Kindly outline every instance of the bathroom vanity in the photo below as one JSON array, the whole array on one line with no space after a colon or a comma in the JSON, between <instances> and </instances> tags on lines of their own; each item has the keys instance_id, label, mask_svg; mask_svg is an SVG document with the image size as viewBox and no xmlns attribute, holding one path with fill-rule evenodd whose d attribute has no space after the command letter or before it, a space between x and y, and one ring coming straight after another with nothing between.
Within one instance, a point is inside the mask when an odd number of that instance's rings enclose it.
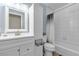
<instances>
[{"instance_id":1,"label":"bathroom vanity","mask_svg":"<svg viewBox=\"0 0 79 59\"><path fill-rule=\"evenodd\" d=\"M43 14L44 16L43 12L43 8L42 5L36 4L28 4L30 5L26 4L15 4L13 5L8 5L10 6L2 5L0 7L0 56L37 56L35 55L42 56L43 54L43 45L37 46L35 44L35 40L39 40L43 38Z\"/></svg>"},{"instance_id":2,"label":"bathroom vanity","mask_svg":"<svg viewBox=\"0 0 79 59\"><path fill-rule=\"evenodd\" d=\"M34 13L33 15L34 11L34 6L35 5L31 4L29 6L25 4L14 4L12 5L0 5L0 56L33 56L34 55L33 51L34 53Z\"/></svg>"},{"instance_id":3,"label":"bathroom vanity","mask_svg":"<svg viewBox=\"0 0 79 59\"><path fill-rule=\"evenodd\" d=\"M11 38L11 39L10 38L6 40L2 40L2 41L0 41L0 56L33 56L34 55L34 38L33 37L28 37L26 38L26 37L21 37L21 38ZM9 39L10 39L10 40Z\"/></svg>"}]
</instances>

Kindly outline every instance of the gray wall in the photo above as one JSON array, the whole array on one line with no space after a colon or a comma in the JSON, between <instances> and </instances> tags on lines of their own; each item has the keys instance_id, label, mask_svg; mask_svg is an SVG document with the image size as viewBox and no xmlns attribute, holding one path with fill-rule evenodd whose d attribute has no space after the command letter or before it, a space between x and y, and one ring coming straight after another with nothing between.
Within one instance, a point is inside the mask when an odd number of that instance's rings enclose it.
<instances>
[{"instance_id":1,"label":"gray wall","mask_svg":"<svg viewBox=\"0 0 79 59\"><path fill-rule=\"evenodd\" d=\"M4 18L5 14L5 7L4 6L0 6L0 33L4 32L5 30L5 16Z\"/></svg>"},{"instance_id":2,"label":"gray wall","mask_svg":"<svg viewBox=\"0 0 79 59\"><path fill-rule=\"evenodd\" d=\"M43 37L43 7L40 6L40 4L35 4L34 7L34 30L35 38L39 38L38 39Z\"/></svg>"},{"instance_id":3,"label":"gray wall","mask_svg":"<svg viewBox=\"0 0 79 59\"><path fill-rule=\"evenodd\" d=\"M33 39L38 40L43 38L43 8L44 7L40 6L40 4L34 4L34 34L35 38ZM34 49L35 55L39 56L43 55L42 49L43 51L42 47L43 49L42 45L40 46L35 46Z\"/></svg>"},{"instance_id":4,"label":"gray wall","mask_svg":"<svg viewBox=\"0 0 79 59\"><path fill-rule=\"evenodd\" d=\"M55 50L59 52L63 55L79 55L79 46L78 48L79 44L79 4L74 4L72 5L62 9L61 10L54 13L55 17L54 16L55 24L55 39L56 49L58 50Z\"/></svg>"}]
</instances>

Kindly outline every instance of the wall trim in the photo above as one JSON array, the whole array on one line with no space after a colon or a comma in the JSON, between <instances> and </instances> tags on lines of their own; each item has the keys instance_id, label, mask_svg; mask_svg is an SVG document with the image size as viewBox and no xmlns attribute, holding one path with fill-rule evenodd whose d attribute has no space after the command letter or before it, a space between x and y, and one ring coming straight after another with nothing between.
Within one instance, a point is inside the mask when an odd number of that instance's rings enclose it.
<instances>
[{"instance_id":1,"label":"wall trim","mask_svg":"<svg viewBox=\"0 0 79 59\"><path fill-rule=\"evenodd\" d=\"M67 56L79 56L79 51L74 50L63 46L59 44L55 44L55 48L56 46L55 50L62 55Z\"/></svg>"},{"instance_id":2,"label":"wall trim","mask_svg":"<svg viewBox=\"0 0 79 59\"><path fill-rule=\"evenodd\" d=\"M61 10L69 7L76 4L77 3L70 3L66 5L55 10L54 9L54 13L55 13Z\"/></svg>"}]
</instances>

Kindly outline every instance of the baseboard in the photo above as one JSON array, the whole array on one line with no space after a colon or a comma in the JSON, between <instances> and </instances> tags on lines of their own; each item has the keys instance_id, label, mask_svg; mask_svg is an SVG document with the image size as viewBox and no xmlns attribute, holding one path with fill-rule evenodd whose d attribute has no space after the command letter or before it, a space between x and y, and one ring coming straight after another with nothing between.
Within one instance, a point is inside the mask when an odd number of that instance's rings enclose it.
<instances>
[{"instance_id":1,"label":"baseboard","mask_svg":"<svg viewBox=\"0 0 79 59\"><path fill-rule=\"evenodd\" d=\"M57 49L55 49L56 51L57 52L64 56L79 56L79 51L74 50L63 46L58 44L57 43L55 48Z\"/></svg>"}]
</instances>

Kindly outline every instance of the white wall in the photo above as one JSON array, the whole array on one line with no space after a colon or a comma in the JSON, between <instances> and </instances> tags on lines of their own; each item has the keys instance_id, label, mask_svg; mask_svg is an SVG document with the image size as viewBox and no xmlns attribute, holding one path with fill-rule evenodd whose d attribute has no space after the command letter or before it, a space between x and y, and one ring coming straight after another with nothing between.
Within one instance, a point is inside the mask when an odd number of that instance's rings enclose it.
<instances>
[{"instance_id":1,"label":"white wall","mask_svg":"<svg viewBox=\"0 0 79 59\"><path fill-rule=\"evenodd\" d=\"M5 7L0 5L0 33L3 33L5 30L5 22L4 24L5 20L5 16L4 18L5 13L4 10L5 12Z\"/></svg>"},{"instance_id":2,"label":"white wall","mask_svg":"<svg viewBox=\"0 0 79 59\"><path fill-rule=\"evenodd\" d=\"M33 39L38 40L43 38L43 7L40 6L40 4L34 4L34 34L35 38ZM42 56L43 54L42 50L43 52L43 46L42 45L40 46L35 46L34 48L34 52L36 56Z\"/></svg>"},{"instance_id":3,"label":"white wall","mask_svg":"<svg viewBox=\"0 0 79 59\"><path fill-rule=\"evenodd\" d=\"M43 8L38 4L34 4L34 34L36 39L41 39L43 36Z\"/></svg>"},{"instance_id":4,"label":"white wall","mask_svg":"<svg viewBox=\"0 0 79 59\"><path fill-rule=\"evenodd\" d=\"M79 4L74 4L70 6L60 10L60 11L54 13L55 27L55 41L56 43L55 42L56 46L56 51L60 52L62 55L79 55L79 46L78 48L79 44Z\"/></svg>"},{"instance_id":5,"label":"white wall","mask_svg":"<svg viewBox=\"0 0 79 59\"><path fill-rule=\"evenodd\" d=\"M49 14L54 12L55 10L60 8L68 4L69 3L44 3L44 4L46 7L46 14Z\"/></svg>"},{"instance_id":6,"label":"white wall","mask_svg":"<svg viewBox=\"0 0 79 59\"><path fill-rule=\"evenodd\" d=\"M52 8L46 7L46 15L47 15L53 12L55 10L50 9Z\"/></svg>"}]
</instances>

